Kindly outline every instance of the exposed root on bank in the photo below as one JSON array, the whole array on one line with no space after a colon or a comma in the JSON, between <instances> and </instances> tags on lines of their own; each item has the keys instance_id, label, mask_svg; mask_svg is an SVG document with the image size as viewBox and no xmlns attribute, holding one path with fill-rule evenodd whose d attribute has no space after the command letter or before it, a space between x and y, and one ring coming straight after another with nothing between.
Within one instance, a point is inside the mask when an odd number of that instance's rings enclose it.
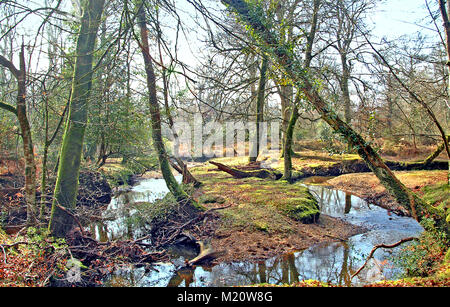
<instances>
[{"instance_id":1,"label":"exposed root on bank","mask_svg":"<svg viewBox=\"0 0 450 307\"><path fill-rule=\"evenodd\" d=\"M418 238L416 237L407 237L409 238L405 238L395 243L390 245L382 244L377 245L373 247L367 258L365 262L355 273L351 275L350 280L352 279L362 271L366 266L368 262L373 256L377 249L382 248L394 248L406 242L409 242L414 240L418 240Z\"/></svg>"}]
</instances>

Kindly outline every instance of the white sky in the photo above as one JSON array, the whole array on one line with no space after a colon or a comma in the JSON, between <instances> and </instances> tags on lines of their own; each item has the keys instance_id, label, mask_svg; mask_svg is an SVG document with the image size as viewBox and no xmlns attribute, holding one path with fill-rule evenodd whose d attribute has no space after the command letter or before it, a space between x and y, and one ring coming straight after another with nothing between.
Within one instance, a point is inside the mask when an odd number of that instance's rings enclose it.
<instances>
[{"instance_id":1,"label":"white sky","mask_svg":"<svg viewBox=\"0 0 450 307\"><path fill-rule=\"evenodd\" d=\"M434 29L434 25L428 23L431 19L428 18L429 15L425 5L425 0L386 0L379 3L375 15L372 19L374 30L374 34L379 38L385 36L393 39L404 34L412 34L419 31L422 33L429 35L437 35L435 31L427 30L426 28L415 25L416 23ZM430 8L433 9L435 0L428 0ZM426 18L426 22L422 19Z\"/></svg>"}]
</instances>

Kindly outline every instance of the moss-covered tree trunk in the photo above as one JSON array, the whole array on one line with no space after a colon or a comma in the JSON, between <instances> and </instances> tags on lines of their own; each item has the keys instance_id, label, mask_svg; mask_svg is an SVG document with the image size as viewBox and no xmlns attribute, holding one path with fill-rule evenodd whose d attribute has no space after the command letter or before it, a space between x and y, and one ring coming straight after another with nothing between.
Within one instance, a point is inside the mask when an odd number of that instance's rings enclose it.
<instances>
[{"instance_id":1,"label":"moss-covered tree trunk","mask_svg":"<svg viewBox=\"0 0 450 307\"><path fill-rule=\"evenodd\" d=\"M289 76L295 85L304 95L309 102L327 123L337 132L343 136L346 140L357 152L391 195L402 205L409 209L414 217L419 221L428 216L433 217L438 227L448 233L448 225L445 219L445 213L424 202L416 196L413 192L400 182L375 151L365 140L346 123L337 116L321 96L316 88L311 81L311 77L307 71L306 72L301 62L296 59L293 53L287 45L281 44L270 26L271 21L267 19L263 10L257 3L249 3L243 0L222 0L222 2L232 8L238 15L241 20L252 28L255 34L255 38L264 46L264 49L274 62L278 63L283 71Z\"/></svg>"},{"instance_id":2,"label":"moss-covered tree trunk","mask_svg":"<svg viewBox=\"0 0 450 307\"><path fill-rule=\"evenodd\" d=\"M80 30L77 41L75 70L72 82L72 88L68 119L66 126L61 150L56 184L49 228L54 236L63 237L72 229L74 222L73 217L68 213L75 209L83 142L87 120L89 98L91 93L91 89L93 70L93 56L97 34L104 6L104 0L90 0L84 2L83 13Z\"/></svg>"},{"instance_id":3,"label":"moss-covered tree trunk","mask_svg":"<svg viewBox=\"0 0 450 307\"><path fill-rule=\"evenodd\" d=\"M253 144L254 148L250 152L249 162L255 162L260 154L261 141L260 126L263 121L264 115L263 117L264 109L265 96L266 80L266 76L268 68L268 57L264 55L263 56L260 71L260 77L257 95L256 108L256 142Z\"/></svg>"},{"instance_id":4,"label":"moss-covered tree trunk","mask_svg":"<svg viewBox=\"0 0 450 307\"><path fill-rule=\"evenodd\" d=\"M293 134L296 123L299 116L297 104L295 101L291 115L291 117L285 133L285 139L283 151L284 151L284 169L283 178L289 182L291 181L292 177L292 152Z\"/></svg>"},{"instance_id":5,"label":"moss-covered tree trunk","mask_svg":"<svg viewBox=\"0 0 450 307\"><path fill-rule=\"evenodd\" d=\"M138 10L138 21L140 32L140 41L138 41L144 61L148 93L148 99L151 116L152 136L153 145L157 153L161 171L164 179L169 190L174 196L179 203L195 212L196 208L193 202L187 194L177 182L172 173L162 137L161 128L161 122L160 109L157 97L156 83L156 79L149 47L148 36L149 35L146 23L146 15L144 5L145 4L141 3Z\"/></svg>"}]
</instances>

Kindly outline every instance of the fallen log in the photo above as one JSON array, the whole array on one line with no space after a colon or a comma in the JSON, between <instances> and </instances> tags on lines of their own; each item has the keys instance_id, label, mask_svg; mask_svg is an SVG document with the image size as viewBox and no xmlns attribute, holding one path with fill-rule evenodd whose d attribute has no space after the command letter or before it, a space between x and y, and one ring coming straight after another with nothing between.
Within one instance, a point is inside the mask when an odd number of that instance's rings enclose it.
<instances>
[{"instance_id":1,"label":"fallen log","mask_svg":"<svg viewBox=\"0 0 450 307\"><path fill-rule=\"evenodd\" d=\"M218 169L231 175L235 178L239 178L237 179L244 178L255 177L265 179L269 178L270 179L276 180L281 178L281 173L276 172L276 171L264 169L254 170L244 171L234 168L228 166L217 162L211 161L208 162L218 167Z\"/></svg>"},{"instance_id":2,"label":"fallen log","mask_svg":"<svg viewBox=\"0 0 450 307\"><path fill-rule=\"evenodd\" d=\"M314 176L339 176L344 174L355 173L371 172L366 163L360 159L356 159L339 162L332 165L322 165L314 167L305 167L293 173L292 178L295 181ZM282 177L281 173L275 170L263 169L254 169L246 170L233 168L218 162L210 161L208 162L218 167L218 169L231 175L235 178L242 178L257 177L257 178L278 180ZM429 163L419 162L409 162L385 161L386 165L393 171L433 170L448 170L448 161L433 161Z\"/></svg>"}]
</instances>

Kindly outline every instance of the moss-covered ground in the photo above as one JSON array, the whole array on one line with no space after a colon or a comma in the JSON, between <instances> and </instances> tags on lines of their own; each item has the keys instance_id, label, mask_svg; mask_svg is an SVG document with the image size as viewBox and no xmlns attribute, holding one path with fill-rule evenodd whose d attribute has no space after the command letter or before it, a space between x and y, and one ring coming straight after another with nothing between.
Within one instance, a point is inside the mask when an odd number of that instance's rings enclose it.
<instances>
[{"instance_id":1,"label":"moss-covered ground","mask_svg":"<svg viewBox=\"0 0 450 307\"><path fill-rule=\"evenodd\" d=\"M211 244L217 249L226 249L226 253L218 261L226 261L247 259L262 259L286 252L304 249L316 243L337 240L332 237L346 238L363 230L328 216L320 216L317 202L304 186L299 183L291 184L283 180L262 179L253 177L249 178L237 179L224 172L219 171L211 163L190 169L194 176L202 182L202 186L194 195L197 201L208 209L215 208L225 208L217 211L219 217ZM235 158L220 158L215 161L238 168L247 165L249 159Z\"/></svg>"}]
</instances>

